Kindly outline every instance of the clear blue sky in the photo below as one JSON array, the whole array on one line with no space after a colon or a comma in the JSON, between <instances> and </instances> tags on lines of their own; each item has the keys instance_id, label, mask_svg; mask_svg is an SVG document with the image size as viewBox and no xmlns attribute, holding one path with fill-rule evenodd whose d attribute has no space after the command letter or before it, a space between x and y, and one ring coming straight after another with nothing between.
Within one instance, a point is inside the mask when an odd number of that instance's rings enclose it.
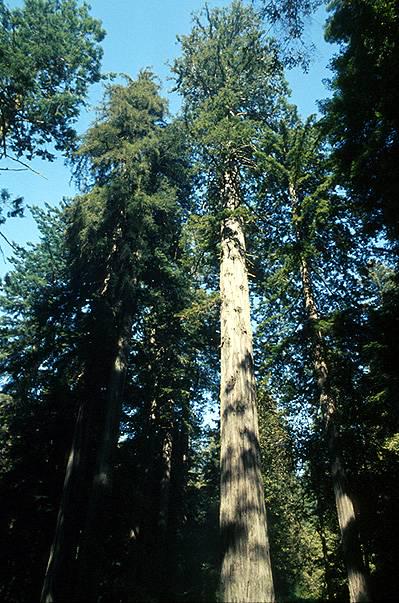
<instances>
[{"instance_id":1,"label":"clear blue sky","mask_svg":"<svg viewBox=\"0 0 399 603\"><path fill-rule=\"evenodd\" d=\"M91 0L92 15L102 20L107 34L104 43L103 72L125 72L135 77L141 68L151 67L163 82L163 93L168 96L172 83L167 80L169 73L167 62L171 62L180 53L176 35L190 32L191 14L203 7L203 0L111 0ZM61 158L51 164L37 160L31 165L46 178L27 172L1 172L0 188L6 188L16 195L23 195L27 204L41 205L46 202L52 205L58 204L64 196L71 197L77 192L70 180L70 172ZM328 64L332 54L332 48L324 42L322 30L325 14L320 10L309 24L305 37L307 41L312 41L316 48L312 63L308 74L303 74L299 68L286 74L292 90L292 101L298 105L301 114L305 116L317 111L317 101L329 95L322 80L329 77ZM38 239L34 223L27 210L24 219L9 219L1 230L9 239L21 244ZM101 97L101 85L92 86L89 100L90 106L82 115L77 129L82 133L94 119L94 107ZM175 95L170 97L170 107L173 113L178 110L179 100ZM227 0L208 0L209 7L228 5ZM10 267L0 256L0 276ZM6 257L10 254L10 249L4 241L0 243ZM10 7L21 6L22 0L8 1Z\"/></svg>"}]
</instances>

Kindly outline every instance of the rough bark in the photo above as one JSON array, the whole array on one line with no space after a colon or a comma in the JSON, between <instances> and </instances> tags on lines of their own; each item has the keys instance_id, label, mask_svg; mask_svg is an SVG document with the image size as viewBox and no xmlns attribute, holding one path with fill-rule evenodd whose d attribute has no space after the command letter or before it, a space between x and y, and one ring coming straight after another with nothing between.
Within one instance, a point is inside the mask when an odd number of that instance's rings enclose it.
<instances>
[{"instance_id":1,"label":"rough bark","mask_svg":"<svg viewBox=\"0 0 399 603\"><path fill-rule=\"evenodd\" d=\"M300 270L305 307L311 328L314 372L318 385L320 405L323 413L330 463L330 468L334 492L335 502L340 530L344 563L347 571L349 593L351 603L370 601L370 597L362 555L355 511L349 490L338 442L338 434L336 422L336 403L329 386L329 369L323 336L317 324L320 318L313 292L308 262L304 256L300 255ZM294 187L290 186L290 195L293 213L294 223L297 224L298 200ZM298 242L301 243L301 235L297 228L296 233Z\"/></svg>"},{"instance_id":2,"label":"rough bark","mask_svg":"<svg viewBox=\"0 0 399 603\"><path fill-rule=\"evenodd\" d=\"M221 591L222 601L242 603L275 601L267 531L263 484L260 469L258 426L255 379L254 372L248 283L243 220L232 213L240 206L241 198L237 171L233 168L224 174L223 187L225 209L230 211L231 215L223 220L221 232L221 255L220 278L221 310L221 489L220 522L222 548Z\"/></svg>"}]
</instances>

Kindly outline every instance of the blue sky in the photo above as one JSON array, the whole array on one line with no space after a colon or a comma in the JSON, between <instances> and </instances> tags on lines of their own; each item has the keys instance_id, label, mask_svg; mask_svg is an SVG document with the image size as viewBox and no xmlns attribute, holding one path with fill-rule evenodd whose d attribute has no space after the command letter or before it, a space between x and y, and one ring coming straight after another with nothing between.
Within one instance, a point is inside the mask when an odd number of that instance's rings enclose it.
<instances>
[{"instance_id":1,"label":"blue sky","mask_svg":"<svg viewBox=\"0 0 399 603\"><path fill-rule=\"evenodd\" d=\"M203 7L203 0L111 0L91 0L92 15L102 20L107 34L104 43L103 72L125 72L135 77L141 68L150 67L162 81L164 95L169 95L171 112L176 112L180 106L178 97L169 93L173 83L168 81L169 71L167 64L180 54L176 35L190 32L191 14ZM70 172L61 158L51 164L36 160L32 165L42 176L27 172L1 172L0 187L24 197L26 204L42 205L46 202L52 205L58 204L63 197L73 196L77 191L70 179ZM325 15L321 9L312 19L305 34L306 41L315 43L315 51L309 71L306 75L299 68L286 73L292 90L292 101L297 104L301 115L306 116L317 111L317 101L329 95L322 81L329 77L328 64L334 49L324 42L322 32ZM19 244L37 240L37 232L33 221L28 211L23 219L9 219L1 231L11 240ZM94 85L90 92L88 109L82 113L77 130L82 133L94 119L94 108L101 97L101 85ZM209 7L228 5L227 0L208 0ZM10 267L0 255L0 276ZM11 253L5 242L0 242L5 257ZM9 6L14 7L23 4L20 0L8 1Z\"/></svg>"}]
</instances>

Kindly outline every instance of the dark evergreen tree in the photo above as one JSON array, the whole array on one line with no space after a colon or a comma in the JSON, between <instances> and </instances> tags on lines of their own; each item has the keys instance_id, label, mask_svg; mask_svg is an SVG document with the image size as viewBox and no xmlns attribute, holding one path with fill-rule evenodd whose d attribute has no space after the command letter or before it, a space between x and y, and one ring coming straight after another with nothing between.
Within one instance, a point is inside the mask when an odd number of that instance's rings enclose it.
<instances>
[{"instance_id":1,"label":"dark evergreen tree","mask_svg":"<svg viewBox=\"0 0 399 603\"><path fill-rule=\"evenodd\" d=\"M83 138L73 165L83 193L57 210L34 210L42 241L25 249L15 248L13 267L1 285L0 365L2 369L0 490L5 502L1 525L2 581L0 597L12 603L37 600L52 540L42 601L218 601L217 582L224 601L261 601L280 600L347 600L346 569L350 600L367 600L366 572L376 599L395 600L397 555L398 408L397 404L398 308L396 187L397 183L396 2L332 2L326 36L342 46L333 62L332 99L324 104L323 129L311 117L303 124L287 101L281 65L307 61L302 35L308 18L321 1L257 1L253 9L236 0L230 8L203 11L194 21L192 33L181 38L182 56L172 68L184 100L184 119L168 123L166 105L150 72L108 87L96 121ZM1 157L23 162L37 156L52 161L57 150L69 154L77 148L73 125L90 83L99 80L101 27L76 0L26 0L23 9L10 9L0 0ZM221 429L201 426L204 411L217 396L219 332L215 322L221 302ZM21 213L21 201L3 190L1 220ZM262 18L274 27L279 45L264 36ZM217 530L219 501L222 537L221 582ZM254 355L251 330L257 322Z\"/></svg>"},{"instance_id":2,"label":"dark evergreen tree","mask_svg":"<svg viewBox=\"0 0 399 603\"><path fill-rule=\"evenodd\" d=\"M2 281L1 310L1 367L2 371L1 440L1 472L0 483L3 505L1 528L2 583L1 596L6 601L28 601L39 597L59 492L62 483L66 451L64 441L72 435L75 403L74 388L81 368L76 353L77 336L76 327L77 310L70 295L68 280L67 252L64 243L66 224L63 211L49 208L45 210L32 209L41 234L40 242L25 249L19 247L12 262L13 268Z\"/></svg>"},{"instance_id":3,"label":"dark evergreen tree","mask_svg":"<svg viewBox=\"0 0 399 603\"><path fill-rule=\"evenodd\" d=\"M323 107L327 132L333 147L333 154L338 181L346 190L352 211L361 217L365 232L376 235L375 256L371 258L369 266L381 293L376 305L370 308L368 326L363 343L362 359L369 371L364 382L364 393L367 404L363 418L368 428L365 435L369 443L367 448L369 463L367 472L359 458L358 465L363 475L359 485L363 493L362 499L368 510L369 537L375 552L375 566L376 595L393 600L395 596L393 564L398 563L395 542L397 538L397 524L391 511L398 501L390 485L398 469L394 451L388 452L398 430L398 405L391 388L397 385L398 281L397 253L399 216L397 203L398 179L398 97L397 86L398 44L398 7L396 2L338 2L333 5L326 31L327 40L340 44L340 49L333 61L332 96ZM380 495L372 496L367 473L378 475Z\"/></svg>"},{"instance_id":4,"label":"dark evergreen tree","mask_svg":"<svg viewBox=\"0 0 399 603\"><path fill-rule=\"evenodd\" d=\"M113 460L119 429L119 421L127 364L127 354L133 326L137 329L145 304L145 294L150 283L155 284L154 271L170 270L164 258L173 255L177 244L175 226L179 220L176 186L167 176L172 164L168 156L168 139L162 140L165 111L165 102L157 95L157 87L150 72L143 72L136 81L129 80L127 86L111 85L98 121L88 132L79 151L81 174L84 166L94 185L88 193L77 199L71 210L70 244L71 248L72 281L77 299L86 312L81 325L82 337L80 351L85 370L82 379L80 407L53 547L43 593L43 600L77 597L92 600L99 582L104 539L101 526L106 514L111 491ZM71 577L78 570L80 576L75 594L69 592ZM80 519L75 515L78 508ZM79 555L75 561L78 545Z\"/></svg>"},{"instance_id":5,"label":"dark evergreen tree","mask_svg":"<svg viewBox=\"0 0 399 603\"><path fill-rule=\"evenodd\" d=\"M275 193L281 204L279 211L281 215L278 236L282 236L281 227L288 218L288 223L282 240L286 243L274 252L284 268L286 278L288 269L301 289L304 313L300 318L304 334L308 339L309 357L318 391L320 406L325 425L326 443L329 452L336 507L342 538L343 555L348 575L350 599L356 601L368 598L365 573L360 546L353 499L344 471L338 421L345 421L345 414L338 411L339 395L336 390L339 381L332 378L332 355L329 349L331 342L321 321L335 307L335 312L351 299L353 303L356 299L356 277L359 281L362 265L357 262L362 259L354 245L356 224L344 204L345 200L336 193L320 141L320 130L309 123L303 126L293 117L289 127L287 121L280 124L280 134L270 133L270 146L265 152L265 160L268 170L265 180L266 198ZM333 275L343 283L343 292L347 291L346 296L339 303L330 297L326 281ZM319 308L324 302L327 306L322 315ZM324 283L317 284L317 277L324 279ZM265 205L265 211L271 210L272 205ZM327 269L331 272L328 277L324 276ZM328 257L326 253L328 249L332 256ZM341 257L343 250L347 257Z\"/></svg>"},{"instance_id":6,"label":"dark evergreen tree","mask_svg":"<svg viewBox=\"0 0 399 603\"><path fill-rule=\"evenodd\" d=\"M397 193L399 186L397 168L399 153L399 103L397 86L398 72L398 49L397 44L399 15L397 3L393 0L384 2L370 1L334 2L326 30L326 40L340 44L340 51L333 60L334 75L331 82L333 97L324 103L328 132L333 145L337 171L341 182L348 190L354 209L364 216L366 230L370 232L385 225L389 237L397 241L399 218L397 200Z\"/></svg>"}]
</instances>

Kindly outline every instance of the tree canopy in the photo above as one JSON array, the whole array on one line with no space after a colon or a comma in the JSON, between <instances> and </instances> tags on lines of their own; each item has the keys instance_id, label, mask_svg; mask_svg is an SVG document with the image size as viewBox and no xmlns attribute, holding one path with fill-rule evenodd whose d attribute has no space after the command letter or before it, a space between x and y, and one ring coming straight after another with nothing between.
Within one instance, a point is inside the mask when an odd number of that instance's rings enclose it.
<instances>
[{"instance_id":1,"label":"tree canopy","mask_svg":"<svg viewBox=\"0 0 399 603\"><path fill-rule=\"evenodd\" d=\"M74 126L90 85L100 80L100 65L102 50L99 44L105 35L99 21L90 16L88 5L74 0L26 0L22 8L11 9L1 0L0 9L0 158L10 157L17 159L24 157L29 160L36 156L51 160L55 157L54 151L71 152L77 143Z\"/></svg>"}]
</instances>

